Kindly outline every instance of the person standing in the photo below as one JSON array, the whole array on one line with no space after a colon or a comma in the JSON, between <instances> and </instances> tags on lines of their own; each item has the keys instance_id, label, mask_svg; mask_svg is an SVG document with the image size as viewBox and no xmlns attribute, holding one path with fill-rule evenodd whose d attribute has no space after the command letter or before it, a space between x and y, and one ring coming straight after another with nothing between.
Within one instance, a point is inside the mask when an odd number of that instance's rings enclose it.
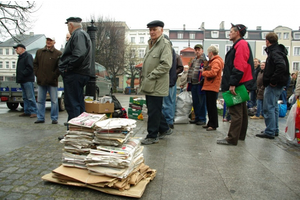
<instances>
[{"instance_id":1,"label":"person standing","mask_svg":"<svg viewBox=\"0 0 300 200\"><path fill-rule=\"evenodd\" d=\"M92 55L91 41L89 35L82 29L81 18L77 17L69 17L66 23L68 27L69 32L71 36L59 61L59 71L63 78L64 88L64 93L65 107L67 111L68 115L68 121L73 118L78 116L85 111L84 94L84 88L88 82L90 78L90 67Z\"/></svg>"},{"instance_id":2,"label":"person standing","mask_svg":"<svg viewBox=\"0 0 300 200\"><path fill-rule=\"evenodd\" d=\"M208 115L208 119L209 119L207 124L202 127L207 129L207 131L211 131L215 130L218 126L218 113L216 104L216 100L217 100L221 82L221 76L224 65L223 59L218 55L218 49L214 46L210 46L207 50L209 61L208 67L204 67L203 69L202 76L205 77L204 82L202 89L206 94L206 103Z\"/></svg>"},{"instance_id":3,"label":"person standing","mask_svg":"<svg viewBox=\"0 0 300 200\"><path fill-rule=\"evenodd\" d=\"M164 22L156 20L147 24L150 33L150 37L144 58L143 62L143 66L141 74L141 85L140 90L146 97L146 103L148 111L147 135L146 138L141 141L142 144L147 145L159 142L159 138L162 138L168 135L172 134L172 129L170 129L162 112L163 97L168 96L169 86L169 71L171 67L172 63L172 50L171 45L168 39L164 38L163 32Z\"/></svg>"},{"instance_id":4,"label":"person standing","mask_svg":"<svg viewBox=\"0 0 300 200\"><path fill-rule=\"evenodd\" d=\"M184 69L179 79L180 83L179 84L180 88L180 92L182 92L185 88L186 90L187 84L187 76L189 68L189 67L190 66L186 65L185 64Z\"/></svg>"},{"instance_id":5,"label":"person standing","mask_svg":"<svg viewBox=\"0 0 300 200\"><path fill-rule=\"evenodd\" d=\"M163 104L162 111L168 125L171 129L174 129L174 121L176 105L176 96L177 88L176 83L178 76L178 74L182 72L183 70L182 62L180 56L176 54L174 49L172 48L172 65L170 70L169 71L169 94L163 98ZM164 34L164 37L170 41L171 45L172 47L172 43L167 35Z\"/></svg>"},{"instance_id":6,"label":"person standing","mask_svg":"<svg viewBox=\"0 0 300 200\"><path fill-rule=\"evenodd\" d=\"M277 33L271 32L266 35L266 51L268 56L266 62L263 78L263 85L265 86L263 106L264 116L266 128L262 133L256 134L257 137L264 138L273 139L279 134L278 121L279 114L278 107L278 100L282 92L284 86L286 86L290 78L288 57L287 59L288 52L284 45L278 43L278 38Z\"/></svg>"},{"instance_id":7,"label":"person standing","mask_svg":"<svg viewBox=\"0 0 300 200\"><path fill-rule=\"evenodd\" d=\"M17 44L17 45L13 47L18 55L19 55L17 63L16 76L16 83L20 83L22 91L22 96L24 103L24 113L20 114L19 117L28 116L31 118L35 118L37 115L37 109L34 90L34 77L33 62L33 58L31 54L30 54L26 51L26 47L22 44Z\"/></svg>"},{"instance_id":8,"label":"person standing","mask_svg":"<svg viewBox=\"0 0 300 200\"><path fill-rule=\"evenodd\" d=\"M248 103L248 105L249 103L248 108L252 108L257 106L257 90L254 90L250 91L250 99ZM258 73L259 73L261 69L260 64L260 60L256 58L254 58L254 65L255 75L255 79L257 79Z\"/></svg>"},{"instance_id":9,"label":"person standing","mask_svg":"<svg viewBox=\"0 0 300 200\"><path fill-rule=\"evenodd\" d=\"M229 37L233 44L232 48L228 51L225 57L225 63L222 80L221 87L222 91L226 91L230 90L231 94L236 95L235 88L240 85L244 84L248 91L254 90L256 86L254 67L252 52L249 44L242 38L246 33L246 28L243 24L239 24L233 25L230 30ZM248 123L248 117L246 101L238 104L234 105L229 108L229 112L231 117L231 122L227 137L221 140L217 140L217 144L228 145L237 145L239 140L245 140L247 131Z\"/></svg>"},{"instance_id":10,"label":"person standing","mask_svg":"<svg viewBox=\"0 0 300 200\"><path fill-rule=\"evenodd\" d=\"M206 100L205 91L201 91L202 89L202 85L200 84L203 77L202 78L202 73L201 68L202 70L204 66L204 62L207 61L206 58L205 54L203 52L203 46L200 44L198 44L194 46L194 51L196 56L191 63L188 73L187 77L188 87L188 91L191 91L192 95L194 114L195 112L195 120L190 120L190 123L200 125L205 125L206 123Z\"/></svg>"},{"instance_id":11,"label":"person standing","mask_svg":"<svg viewBox=\"0 0 300 200\"><path fill-rule=\"evenodd\" d=\"M58 124L58 114L59 110L58 101L58 80L59 74L58 65L59 57L63 54L54 47L55 43L55 38L47 37L46 40L46 44L44 48L37 50L33 65L34 65L34 72L37 79L38 88L37 109L38 110L37 117L37 121L34 123L45 123L45 107L47 91L49 93L51 101L51 116L52 124Z\"/></svg>"},{"instance_id":12,"label":"person standing","mask_svg":"<svg viewBox=\"0 0 300 200\"><path fill-rule=\"evenodd\" d=\"M257 110L255 115L249 118L252 119L263 119L263 101L264 93L263 78L263 74L265 66L265 62L262 62L260 66L261 69L259 73L258 72L257 81Z\"/></svg>"}]
</instances>

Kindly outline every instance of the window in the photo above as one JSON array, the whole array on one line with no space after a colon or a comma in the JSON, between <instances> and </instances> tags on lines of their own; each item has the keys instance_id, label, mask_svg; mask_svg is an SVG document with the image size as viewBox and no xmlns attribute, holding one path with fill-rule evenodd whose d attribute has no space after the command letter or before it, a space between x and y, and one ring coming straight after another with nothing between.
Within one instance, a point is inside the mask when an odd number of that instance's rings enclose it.
<instances>
[{"instance_id":1,"label":"window","mask_svg":"<svg viewBox=\"0 0 300 200\"><path fill-rule=\"evenodd\" d=\"M15 55L16 53L14 49L12 49L12 55Z\"/></svg>"},{"instance_id":2,"label":"window","mask_svg":"<svg viewBox=\"0 0 300 200\"><path fill-rule=\"evenodd\" d=\"M267 36L268 32L262 32L262 39L266 39L266 34Z\"/></svg>"},{"instance_id":3,"label":"window","mask_svg":"<svg viewBox=\"0 0 300 200\"><path fill-rule=\"evenodd\" d=\"M300 47L294 47L294 56L299 56L300 54Z\"/></svg>"},{"instance_id":4,"label":"window","mask_svg":"<svg viewBox=\"0 0 300 200\"><path fill-rule=\"evenodd\" d=\"M6 61L6 69L9 69L9 61Z\"/></svg>"},{"instance_id":5,"label":"window","mask_svg":"<svg viewBox=\"0 0 300 200\"><path fill-rule=\"evenodd\" d=\"M131 43L135 43L135 37L131 37Z\"/></svg>"},{"instance_id":6,"label":"window","mask_svg":"<svg viewBox=\"0 0 300 200\"><path fill-rule=\"evenodd\" d=\"M262 55L267 55L266 51L265 50L266 46L263 46L262 49Z\"/></svg>"},{"instance_id":7,"label":"window","mask_svg":"<svg viewBox=\"0 0 300 200\"><path fill-rule=\"evenodd\" d=\"M0 55L3 55L3 49L0 49Z\"/></svg>"},{"instance_id":8,"label":"window","mask_svg":"<svg viewBox=\"0 0 300 200\"><path fill-rule=\"evenodd\" d=\"M14 61L12 61L12 69L15 69L16 67L16 62Z\"/></svg>"},{"instance_id":9,"label":"window","mask_svg":"<svg viewBox=\"0 0 300 200\"><path fill-rule=\"evenodd\" d=\"M145 50L143 49L139 49L139 58L143 58L145 53Z\"/></svg>"},{"instance_id":10,"label":"window","mask_svg":"<svg viewBox=\"0 0 300 200\"><path fill-rule=\"evenodd\" d=\"M135 58L135 49L131 49L131 58Z\"/></svg>"},{"instance_id":11,"label":"window","mask_svg":"<svg viewBox=\"0 0 300 200\"><path fill-rule=\"evenodd\" d=\"M0 69L4 68L3 67L3 61L0 61Z\"/></svg>"},{"instance_id":12,"label":"window","mask_svg":"<svg viewBox=\"0 0 300 200\"><path fill-rule=\"evenodd\" d=\"M2 76L0 76L0 81L4 81L4 77Z\"/></svg>"},{"instance_id":13,"label":"window","mask_svg":"<svg viewBox=\"0 0 300 200\"><path fill-rule=\"evenodd\" d=\"M9 55L9 50L11 49L6 49L6 55Z\"/></svg>"},{"instance_id":14,"label":"window","mask_svg":"<svg viewBox=\"0 0 300 200\"><path fill-rule=\"evenodd\" d=\"M226 31L225 33L225 37L228 38L229 38L230 31Z\"/></svg>"},{"instance_id":15,"label":"window","mask_svg":"<svg viewBox=\"0 0 300 200\"><path fill-rule=\"evenodd\" d=\"M232 47L232 45L225 45L225 55Z\"/></svg>"},{"instance_id":16,"label":"window","mask_svg":"<svg viewBox=\"0 0 300 200\"><path fill-rule=\"evenodd\" d=\"M211 37L214 38L218 38L219 36L219 31L212 31L211 33Z\"/></svg>"},{"instance_id":17,"label":"window","mask_svg":"<svg viewBox=\"0 0 300 200\"><path fill-rule=\"evenodd\" d=\"M140 43L144 43L144 37L140 37Z\"/></svg>"},{"instance_id":18,"label":"window","mask_svg":"<svg viewBox=\"0 0 300 200\"><path fill-rule=\"evenodd\" d=\"M300 62L293 62L293 71L299 71L300 66Z\"/></svg>"},{"instance_id":19,"label":"window","mask_svg":"<svg viewBox=\"0 0 300 200\"><path fill-rule=\"evenodd\" d=\"M277 33L278 39L281 39L281 32L277 32L276 35Z\"/></svg>"},{"instance_id":20,"label":"window","mask_svg":"<svg viewBox=\"0 0 300 200\"><path fill-rule=\"evenodd\" d=\"M288 53L289 56L290 54L290 47L289 46L285 46L286 49Z\"/></svg>"},{"instance_id":21,"label":"window","mask_svg":"<svg viewBox=\"0 0 300 200\"><path fill-rule=\"evenodd\" d=\"M178 33L177 35L178 39L183 39L183 33Z\"/></svg>"},{"instance_id":22,"label":"window","mask_svg":"<svg viewBox=\"0 0 300 200\"><path fill-rule=\"evenodd\" d=\"M195 33L191 33L189 36L190 39L195 39Z\"/></svg>"},{"instance_id":23,"label":"window","mask_svg":"<svg viewBox=\"0 0 300 200\"><path fill-rule=\"evenodd\" d=\"M289 34L290 33L287 32L283 33L283 39L289 39Z\"/></svg>"},{"instance_id":24,"label":"window","mask_svg":"<svg viewBox=\"0 0 300 200\"><path fill-rule=\"evenodd\" d=\"M300 32L296 32L298 33L294 33L294 39L300 39Z\"/></svg>"}]
</instances>

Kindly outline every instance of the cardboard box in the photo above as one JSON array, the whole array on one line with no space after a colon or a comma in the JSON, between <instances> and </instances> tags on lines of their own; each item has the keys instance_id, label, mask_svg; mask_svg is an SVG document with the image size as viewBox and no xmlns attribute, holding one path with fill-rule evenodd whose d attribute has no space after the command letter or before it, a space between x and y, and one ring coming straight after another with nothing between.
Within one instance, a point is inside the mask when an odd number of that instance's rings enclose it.
<instances>
[{"instance_id":1,"label":"cardboard box","mask_svg":"<svg viewBox=\"0 0 300 200\"><path fill-rule=\"evenodd\" d=\"M85 108L86 112L91 113L113 113L114 111L114 103L107 103L91 102L85 102Z\"/></svg>"},{"instance_id":2,"label":"cardboard box","mask_svg":"<svg viewBox=\"0 0 300 200\"><path fill-rule=\"evenodd\" d=\"M128 110L128 114L127 112L128 118L132 119L143 120L143 117L142 110L136 110L129 107Z\"/></svg>"},{"instance_id":3,"label":"cardboard box","mask_svg":"<svg viewBox=\"0 0 300 200\"><path fill-rule=\"evenodd\" d=\"M130 97L129 103L130 103L142 106L145 104L146 104L146 100L144 98L140 97Z\"/></svg>"}]
</instances>

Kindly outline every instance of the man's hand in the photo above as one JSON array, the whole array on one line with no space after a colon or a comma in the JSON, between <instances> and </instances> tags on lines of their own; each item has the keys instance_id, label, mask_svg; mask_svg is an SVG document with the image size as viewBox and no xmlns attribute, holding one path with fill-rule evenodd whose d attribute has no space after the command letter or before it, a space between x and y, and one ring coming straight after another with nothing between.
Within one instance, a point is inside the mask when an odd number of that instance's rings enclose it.
<instances>
[{"instance_id":1,"label":"man's hand","mask_svg":"<svg viewBox=\"0 0 300 200\"><path fill-rule=\"evenodd\" d=\"M229 90L233 95L237 95L235 91L235 86L231 86L230 85Z\"/></svg>"}]
</instances>

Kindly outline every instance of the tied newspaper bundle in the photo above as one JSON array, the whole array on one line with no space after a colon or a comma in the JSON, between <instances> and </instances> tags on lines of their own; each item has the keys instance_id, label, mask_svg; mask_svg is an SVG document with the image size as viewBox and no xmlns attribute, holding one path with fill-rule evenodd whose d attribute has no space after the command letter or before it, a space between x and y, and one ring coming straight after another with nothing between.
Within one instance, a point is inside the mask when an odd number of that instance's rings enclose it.
<instances>
[{"instance_id":1,"label":"tied newspaper bundle","mask_svg":"<svg viewBox=\"0 0 300 200\"><path fill-rule=\"evenodd\" d=\"M133 138L133 130L136 126L136 120L121 118L109 118L111 119L99 120L94 123L89 123L94 132L92 137L89 131L77 138L78 131L68 131L62 142L66 144L67 141L72 139L77 140L81 140L81 142L73 143L71 146L79 147L84 153L80 152L74 153L74 150L65 149L66 152L63 153L63 165L52 171L52 173L44 175L41 179L48 181L64 184L90 188L107 193L116 195L140 198L145 190L146 186L156 175L156 170L144 164L143 147L141 145L140 138ZM75 119L69 124L78 124L83 123L82 120ZM81 139L89 141L85 143ZM80 146L84 143L86 146ZM88 155L86 153L88 149Z\"/></svg>"}]
</instances>

